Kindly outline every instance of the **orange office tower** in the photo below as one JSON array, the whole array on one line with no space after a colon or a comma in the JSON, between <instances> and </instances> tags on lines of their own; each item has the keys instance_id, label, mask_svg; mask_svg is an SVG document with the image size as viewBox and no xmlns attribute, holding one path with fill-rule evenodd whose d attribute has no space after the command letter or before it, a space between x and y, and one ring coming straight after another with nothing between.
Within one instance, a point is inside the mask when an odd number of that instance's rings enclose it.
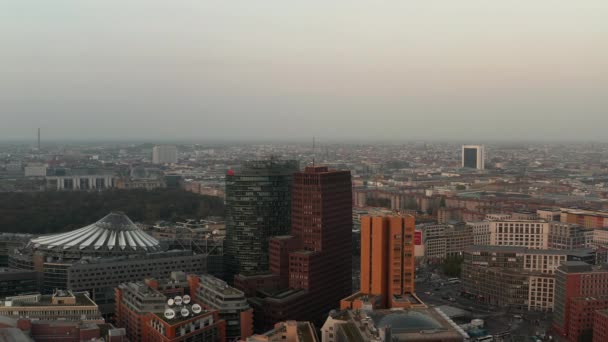
<instances>
[{"instance_id":1,"label":"orange office tower","mask_svg":"<svg viewBox=\"0 0 608 342\"><path fill-rule=\"evenodd\" d=\"M416 305L424 305L414 294L415 262L414 245L415 219L412 215L402 216L374 217L366 216L361 219L361 287L360 292L342 301L341 308L359 308L364 300L376 307L393 308L407 308Z\"/></svg>"}]
</instances>

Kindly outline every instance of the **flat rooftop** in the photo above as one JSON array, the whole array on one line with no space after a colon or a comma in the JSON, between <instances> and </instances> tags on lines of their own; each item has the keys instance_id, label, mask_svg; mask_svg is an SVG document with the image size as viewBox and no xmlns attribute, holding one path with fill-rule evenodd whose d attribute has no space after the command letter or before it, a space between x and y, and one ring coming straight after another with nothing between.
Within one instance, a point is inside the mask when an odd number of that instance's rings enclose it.
<instances>
[{"instance_id":1,"label":"flat rooftop","mask_svg":"<svg viewBox=\"0 0 608 342\"><path fill-rule=\"evenodd\" d=\"M12 307L41 307L45 306L58 307L62 307L81 306L86 307L97 306L96 303L83 293L74 293L75 303L59 303L53 304L53 295L41 295L37 301L32 302L26 301L22 301L17 298L22 297L26 296L14 296L12 302ZM0 300L0 307L6 307L5 302ZM73 297L69 296L60 296L56 298L64 297L67 299Z\"/></svg>"},{"instance_id":2,"label":"flat rooftop","mask_svg":"<svg viewBox=\"0 0 608 342\"><path fill-rule=\"evenodd\" d=\"M473 246L468 246L463 250L470 253L475 252L505 252L512 253L529 254L552 255L563 255L586 256L593 253L593 249L588 248L574 249L570 250L550 249L534 249L518 246L507 246L485 245L477 245Z\"/></svg>"}]
</instances>

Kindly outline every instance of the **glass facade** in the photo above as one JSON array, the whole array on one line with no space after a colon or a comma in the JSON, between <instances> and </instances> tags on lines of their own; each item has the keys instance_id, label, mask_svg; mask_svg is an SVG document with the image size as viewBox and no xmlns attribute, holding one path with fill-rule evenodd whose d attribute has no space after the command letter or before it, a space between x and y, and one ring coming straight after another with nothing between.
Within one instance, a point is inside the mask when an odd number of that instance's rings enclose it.
<instances>
[{"instance_id":1,"label":"glass facade","mask_svg":"<svg viewBox=\"0 0 608 342\"><path fill-rule=\"evenodd\" d=\"M299 163L294 160L281 160L272 159L259 161L247 161L237 173L229 172L226 178L226 231L225 250L226 270L228 278L231 282L233 276L239 273L252 273L265 272L269 270L268 244L270 237L289 234L290 230L291 202L291 195L293 179L293 174L299 170Z\"/></svg>"},{"instance_id":2,"label":"glass facade","mask_svg":"<svg viewBox=\"0 0 608 342\"><path fill-rule=\"evenodd\" d=\"M469 168L477 168L477 156L478 150L475 148L464 148L464 167Z\"/></svg>"}]
</instances>

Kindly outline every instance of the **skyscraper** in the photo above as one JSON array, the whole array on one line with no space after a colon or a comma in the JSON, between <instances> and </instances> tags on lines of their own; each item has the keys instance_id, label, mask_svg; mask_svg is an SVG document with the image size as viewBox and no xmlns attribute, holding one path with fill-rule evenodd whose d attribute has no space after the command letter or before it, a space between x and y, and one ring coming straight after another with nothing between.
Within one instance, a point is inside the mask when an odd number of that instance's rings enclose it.
<instances>
[{"instance_id":1,"label":"skyscraper","mask_svg":"<svg viewBox=\"0 0 608 342\"><path fill-rule=\"evenodd\" d=\"M265 272L269 270L268 252L268 242L271 237L289 233L291 217L291 193L294 173L299 170L299 163L294 160L279 160L273 158L269 160L251 161L244 162L239 172L229 171L226 177L226 223L225 256L228 280L233 281L232 277L239 273L254 273Z\"/></svg>"},{"instance_id":2,"label":"skyscraper","mask_svg":"<svg viewBox=\"0 0 608 342\"><path fill-rule=\"evenodd\" d=\"M485 155L485 149L483 145L462 145L462 168L472 168L480 170L485 170L485 161L484 163Z\"/></svg>"},{"instance_id":3,"label":"skyscraper","mask_svg":"<svg viewBox=\"0 0 608 342\"><path fill-rule=\"evenodd\" d=\"M175 164L178 160L178 156L177 147L172 145L157 145L159 146L154 146L153 151L152 162L155 164Z\"/></svg>"},{"instance_id":4,"label":"skyscraper","mask_svg":"<svg viewBox=\"0 0 608 342\"><path fill-rule=\"evenodd\" d=\"M291 235L276 236L270 239L269 249L271 274L263 277L237 275L234 283L252 297L264 292L262 296L250 298L254 311L254 321L257 331L265 331L278 321L290 319L321 322L330 310L338 307L341 299L352 292L352 253L351 249L352 215L352 187L350 171L331 170L323 166L312 166L294 174L291 217Z\"/></svg>"},{"instance_id":5,"label":"skyscraper","mask_svg":"<svg viewBox=\"0 0 608 342\"><path fill-rule=\"evenodd\" d=\"M415 268L414 243L415 219L412 215L402 216L374 217L366 216L361 219L361 287L360 292L343 300L341 304L342 308L360 308L365 300L373 306L379 308L386 308L411 307L418 304L423 305L414 295L414 276Z\"/></svg>"},{"instance_id":6,"label":"skyscraper","mask_svg":"<svg viewBox=\"0 0 608 342\"><path fill-rule=\"evenodd\" d=\"M337 306L341 298L351 293L352 289L352 193L351 176L349 171L331 170L324 166L305 167L304 172L295 173L292 201L292 230L291 234L300 244L300 250L290 254L289 259L289 284L291 288L315 289L323 288L319 305L330 309Z\"/></svg>"}]
</instances>

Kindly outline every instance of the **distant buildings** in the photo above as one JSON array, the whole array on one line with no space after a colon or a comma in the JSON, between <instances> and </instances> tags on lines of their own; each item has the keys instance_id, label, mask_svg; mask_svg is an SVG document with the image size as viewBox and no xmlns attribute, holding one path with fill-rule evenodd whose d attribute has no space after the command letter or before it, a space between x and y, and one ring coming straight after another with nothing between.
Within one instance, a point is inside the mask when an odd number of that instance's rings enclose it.
<instances>
[{"instance_id":1,"label":"distant buildings","mask_svg":"<svg viewBox=\"0 0 608 342\"><path fill-rule=\"evenodd\" d=\"M423 304L414 294L414 276L415 268L414 241L415 221L414 217L409 215L404 217L399 216L377 217L366 216L361 219L361 280L360 291L342 300L340 305L342 309L360 309L368 305L374 308L406 308Z\"/></svg>"},{"instance_id":2,"label":"distant buildings","mask_svg":"<svg viewBox=\"0 0 608 342\"><path fill-rule=\"evenodd\" d=\"M112 170L100 169L67 169L57 168L48 170L45 178L46 180L46 188L50 190L69 190L73 191L82 190L101 190L115 187L115 179L117 176L116 172Z\"/></svg>"},{"instance_id":3,"label":"distant buildings","mask_svg":"<svg viewBox=\"0 0 608 342\"><path fill-rule=\"evenodd\" d=\"M239 273L251 273L268 272L269 268L268 253L268 242L271 237L288 234L291 224L291 195L293 180L293 175L299 168L298 162L294 160L281 160L271 159L265 160L244 162L241 169L237 172L229 171L226 177L226 228L225 255L228 278Z\"/></svg>"},{"instance_id":4,"label":"distant buildings","mask_svg":"<svg viewBox=\"0 0 608 342\"><path fill-rule=\"evenodd\" d=\"M602 228L608 228L608 211L604 210L570 209L572 208L561 208L561 222L577 224L585 228L595 229Z\"/></svg>"},{"instance_id":5,"label":"distant buildings","mask_svg":"<svg viewBox=\"0 0 608 342\"><path fill-rule=\"evenodd\" d=\"M27 177L45 177L47 172L47 165L43 164L37 164L31 163L33 164L29 164L24 167L24 176Z\"/></svg>"},{"instance_id":6,"label":"distant buildings","mask_svg":"<svg viewBox=\"0 0 608 342\"><path fill-rule=\"evenodd\" d=\"M481 170L485 170L485 149L483 145L462 145L462 168L471 168Z\"/></svg>"},{"instance_id":7,"label":"distant buildings","mask_svg":"<svg viewBox=\"0 0 608 342\"><path fill-rule=\"evenodd\" d=\"M152 160L153 164L176 164L178 160L178 154L177 147L172 145L158 145L153 147L152 154Z\"/></svg>"},{"instance_id":8,"label":"distant buildings","mask_svg":"<svg viewBox=\"0 0 608 342\"><path fill-rule=\"evenodd\" d=\"M314 325L308 322L292 321L282 322L276 323L273 329L262 334L252 336L246 339L246 342L320 342L317 335Z\"/></svg>"}]
</instances>

